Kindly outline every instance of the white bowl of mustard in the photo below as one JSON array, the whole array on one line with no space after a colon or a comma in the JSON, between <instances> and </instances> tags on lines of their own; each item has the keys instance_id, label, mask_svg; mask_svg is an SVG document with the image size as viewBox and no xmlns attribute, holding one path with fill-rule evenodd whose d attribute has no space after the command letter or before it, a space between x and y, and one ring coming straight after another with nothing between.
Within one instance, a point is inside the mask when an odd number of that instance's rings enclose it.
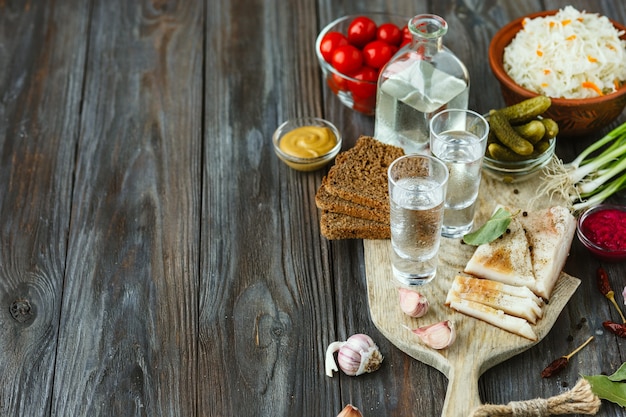
<instances>
[{"instance_id":1,"label":"white bowl of mustard","mask_svg":"<svg viewBox=\"0 0 626 417\"><path fill-rule=\"evenodd\" d=\"M342 140L341 134L333 124L323 119L314 117L303 117L286 121L279 126L274 133L272 138L275 152L278 157L291 168L302 171L312 171L322 168L334 159L341 150Z\"/></svg>"}]
</instances>

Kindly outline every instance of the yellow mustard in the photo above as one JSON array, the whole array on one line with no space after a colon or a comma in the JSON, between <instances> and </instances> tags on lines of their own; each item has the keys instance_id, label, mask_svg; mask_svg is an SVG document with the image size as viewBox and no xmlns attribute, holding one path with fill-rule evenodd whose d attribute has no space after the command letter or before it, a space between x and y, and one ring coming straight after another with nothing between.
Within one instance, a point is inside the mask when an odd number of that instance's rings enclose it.
<instances>
[{"instance_id":1,"label":"yellow mustard","mask_svg":"<svg viewBox=\"0 0 626 417\"><path fill-rule=\"evenodd\" d=\"M337 139L330 128L318 126L303 126L286 133L280 141L279 148L285 153L292 156L302 158L315 158L325 154L337 145Z\"/></svg>"}]
</instances>

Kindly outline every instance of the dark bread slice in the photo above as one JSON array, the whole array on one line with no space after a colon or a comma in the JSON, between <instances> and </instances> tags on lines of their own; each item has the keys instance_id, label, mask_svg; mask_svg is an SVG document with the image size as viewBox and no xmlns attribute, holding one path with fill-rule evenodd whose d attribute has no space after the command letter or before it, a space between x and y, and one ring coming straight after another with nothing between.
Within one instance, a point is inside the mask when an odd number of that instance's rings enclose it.
<instances>
[{"instance_id":1,"label":"dark bread slice","mask_svg":"<svg viewBox=\"0 0 626 417\"><path fill-rule=\"evenodd\" d=\"M387 175L387 169L393 161L404 154L402 148L383 143L369 136L361 136L354 147L340 154L336 158L335 164L329 171L325 180L326 191L333 195L354 203L370 207L376 210L389 212L389 205Z\"/></svg>"},{"instance_id":2,"label":"dark bread slice","mask_svg":"<svg viewBox=\"0 0 626 417\"><path fill-rule=\"evenodd\" d=\"M344 214L332 212L323 212L321 217L320 224L321 232L323 236L330 240L351 239L368 239L372 240L383 239L390 239L390 226L386 224L370 220L354 217Z\"/></svg>"},{"instance_id":3,"label":"dark bread slice","mask_svg":"<svg viewBox=\"0 0 626 417\"><path fill-rule=\"evenodd\" d=\"M316 206L323 211L329 211L337 213L344 214L351 216L375 221L387 224L389 224L389 208L388 206L376 208L377 209L352 202L332 194L328 191L325 185L326 181L326 178L324 178L321 186L316 194L315 198Z\"/></svg>"}]
</instances>

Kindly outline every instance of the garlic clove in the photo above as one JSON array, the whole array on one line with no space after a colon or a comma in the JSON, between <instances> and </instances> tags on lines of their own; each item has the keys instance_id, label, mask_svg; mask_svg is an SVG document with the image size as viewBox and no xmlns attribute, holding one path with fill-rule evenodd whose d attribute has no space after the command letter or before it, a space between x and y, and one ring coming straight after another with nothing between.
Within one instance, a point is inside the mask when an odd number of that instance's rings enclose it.
<instances>
[{"instance_id":1,"label":"garlic clove","mask_svg":"<svg viewBox=\"0 0 626 417\"><path fill-rule=\"evenodd\" d=\"M362 413L360 412L358 408L355 407L350 404L349 404L336 416L339 417L362 417Z\"/></svg>"},{"instance_id":2,"label":"garlic clove","mask_svg":"<svg viewBox=\"0 0 626 417\"><path fill-rule=\"evenodd\" d=\"M337 341L330 344L327 349L325 359L325 371L327 376L332 377L333 375L333 371L336 372L338 371L338 368L334 358L334 353L340 349L346 342L341 342Z\"/></svg>"},{"instance_id":3,"label":"garlic clove","mask_svg":"<svg viewBox=\"0 0 626 417\"><path fill-rule=\"evenodd\" d=\"M374 341L368 336L364 334L356 334L351 336L344 342L334 342L329 345L326 352L325 365L326 375L332 377L333 371L337 371L337 364L342 371L350 376L357 376L367 372L372 372L378 369L383 360L383 357ZM335 363L334 354L338 350L337 363Z\"/></svg>"},{"instance_id":4,"label":"garlic clove","mask_svg":"<svg viewBox=\"0 0 626 417\"><path fill-rule=\"evenodd\" d=\"M421 340L425 344L430 347L438 350L446 348L452 345L456 338L456 331L453 321L447 320L418 328L412 330Z\"/></svg>"},{"instance_id":5,"label":"garlic clove","mask_svg":"<svg viewBox=\"0 0 626 417\"><path fill-rule=\"evenodd\" d=\"M399 292L400 306L402 311L406 314L412 317L418 318L424 316L427 312L429 308L429 302L427 298L423 295L416 291L411 290L406 288L399 288Z\"/></svg>"}]
</instances>

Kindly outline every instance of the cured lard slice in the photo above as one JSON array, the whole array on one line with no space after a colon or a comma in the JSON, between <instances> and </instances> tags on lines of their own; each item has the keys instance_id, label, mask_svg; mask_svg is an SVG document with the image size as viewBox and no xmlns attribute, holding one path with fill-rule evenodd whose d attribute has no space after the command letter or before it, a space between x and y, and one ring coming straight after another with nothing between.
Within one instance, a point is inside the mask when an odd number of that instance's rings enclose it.
<instances>
[{"instance_id":1,"label":"cured lard slice","mask_svg":"<svg viewBox=\"0 0 626 417\"><path fill-rule=\"evenodd\" d=\"M576 228L576 219L567 208L560 206L555 206L547 209L531 212L520 218L520 222L527 232L534 275L536 280L536 284L533 290L536 294L548 300L567 260Z\"/></svg>"},{"instance_id":2,"label":"cured lard slice","mask_svg":"<svg viewBox=\"0 0 626 417\"><path fill-rule=\"evenodd\" d=\"M446 301L446 305L455 298L477 302L504 312L504 313L525 319L534 325L543 315L542 307L544 304L542 300L525 287L513 287L493 280L475 278L460 276L456 276L450 289Z\"/></svg>"},{"instance_id":3,"label":"cured lard slice","mask_svg":"<svg viewBox=\"0 0 626 417\"><path fill-rule=\"evenodd\" d=\"M536 342L537 337L530 323L534 323L542 317L544 300L548 300L565 264L575 232L576 221L567 208L556 206L532 212L522 212L516 209L506 208L513 215L507 231L503 236L489 243L478 246L463 271L474 277L456 276L448 292L445 304L457 311Z\"/></svg>"},{"instance_id":4,"label":"cured lard slice","mask_svg":"<svg viewBox=\"0 0 626 417\"><path fill-rule=\"evenodd\" d=\"M506 294L513 295L530 299L541 308L546 304L543 299L535 295L531 290L526 287L513 286L496 281L472 277L457 275L454 281L466 285L470 285L478 290L484 288L488 288L496 290Z\"/></svg>"},{"instance_id":5,"label":"cured lard slice","mask_svg":"<svg viewBox=\"0 0 626 417\"><path fill-rule=\"evenodd\" d=\"M473 301L461 299L452 295L447 301L450 307L459 312L483 321L500 328L504 330L528 339L534 341L538 340L537 336L527 320L507 314L504 311Z\"/></svg>"},{"instance_id":6,"label":"cured lard slice","mask_svg":"<svg viewBox=\"0 0 626 417\"><path fill-rule=\"evenodd\" d=\"M529 249L529 242L519 219L519 215L514 215L511 220L507 232L492 242L479 245L465 267L464 272L479 277L498 281L510 285L527 287L536 293L536 281ZM508 209L513 213L516 211Z\"/></svg>"}]
</instances>

